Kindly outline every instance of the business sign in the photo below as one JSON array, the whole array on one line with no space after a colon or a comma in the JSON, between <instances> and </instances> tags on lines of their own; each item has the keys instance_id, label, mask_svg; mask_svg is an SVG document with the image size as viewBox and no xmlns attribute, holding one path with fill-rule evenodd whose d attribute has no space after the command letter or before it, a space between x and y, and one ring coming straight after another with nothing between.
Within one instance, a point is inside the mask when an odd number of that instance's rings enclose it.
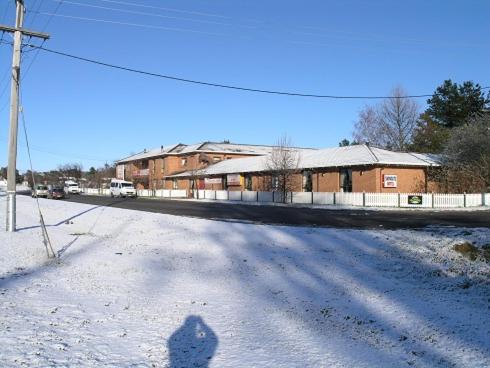
<instances>
[{"instance_id":1,"label":"business sign","mask_svg":"<svg viewBox=\"0 0 490 368\"><path fill-rule=\"evenodd\" d=\"M149 169L143 169L139 170L133 170L133 176L148 176L149 174Z\"/></svg>"},{"instance_id":2,"label":"business sign","mask_svg":"<svg viewBox=\"0 0 490 368\"><path fill-rule=\"evenodd\" d=\"M221 178L206 178L204 179L205 183L206 184L221 184L222 180Z\"/></svg>"},{"instance_id":3,"label":"business sign","mask_svg":"<svg viewBox=\"0 0 490 368\"><path fill-rule=\"evenodd\" d=\"M117 179L125 180L124 179L125 165L117 165L116 171L116 175Z\"/></svg>"},{"instance_id":4,"label":"business sign","mask_svg":"<svg viewBox=\"0 0 490 368\"><path fill-rule=\"evenodd\" d=\"M422 205L423 203L423 196L421 195L408 195L408 204L415 205Z\"/></svg>"},{"instance_id":5,"label":"business sign","mask_svg":"<svg viewBox=\"0 0 490 368\"><path fill-rule=\"evenodd\" d=\"M239 174L228 174L227 177L227 185L232 185L230 186L239 185L241 184L241 175Z\"/></svg>"},{"instance_id":6,"label":"business sign","mask_svg":"<svg viewBox=\"0 0 490 368\"><path fill-rule=\"evenodd\" d=\"M383 175L383 187L386 188L397 188L397 175Z\"/></svg>"}]
</instances>

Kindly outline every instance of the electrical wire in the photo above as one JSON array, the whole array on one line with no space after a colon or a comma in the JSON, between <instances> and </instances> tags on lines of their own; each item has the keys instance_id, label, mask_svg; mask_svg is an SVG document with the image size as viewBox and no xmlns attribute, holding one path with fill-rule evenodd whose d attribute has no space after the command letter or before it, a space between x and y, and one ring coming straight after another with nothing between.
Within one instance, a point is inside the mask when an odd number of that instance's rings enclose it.
<instances>
[{"instance_id":1,"label":"electrical wire","mask_svg":"<svg viewBox=\"0 0 490 368\"><path fill-rule=\"evenodd\" d=\"M105 3L110 3L129 6L144 8L149 9L166 11L192 15L196 15L203 16L220 18L229 19L229 17L223 15L217 14L200 12L190 11L180 9L164 7L155 6L143 4L139 4L125 1L109 0L97 0Z\"/></svg>"},{"instance_id":2,"label":"electrical wire","mask_svg":"<svg viewBox=\"0 0 490 368\"><path fill-rule=\"evenodd\" d=\"M288 96L333 99L396 99L419 98L425 98L434 96L436 94L427 94L396 96L347 96L333 95L315 94L295 92L271 90L252 88L201 81L156 73L108 63L62 52L47 48L34 45L27 45L32 47L37 48L46 52L89 63L106 67L125 71L148 76L188 83L213 87L258 93ZM489 89L490 87L483 87L480 89Z\"/></svg>"},{"instance_id":3,"label":"electrical wire","mask_svg":"<svg viewBox=\"0 0 490 368\"><path fill-rule=\"evenodd\" d=\"M82 17L64 14L59 14L44 12L39 12L38 14L54 17L59 17L69 19L74 19L93 22L102 23L122 25L141 28L154 29L177 32L185 32L197 34L203 34L217 36L222 36L218 33L210 32L180 28L172 27L168 27L138 23L127 22L117 21L105 19L85 17Z\"/></svg>"},{"instance_id":4,"label":"electrical wire","mask_svg":"<svg viewBox=\"0 0 490 368\"><path fill-rule=\"evenodd\" d=\"M77 2L75 1L63 0L65 4L67 4L84 7L106 10L122 13L140 15L153 17L157 17L167 19L178 20L208 24L216 25L233 26L230 24L213 21L196 19L165 15L154 13L144 12L117 8L90 4ZM51 0L55 2L59 2L61 0Z\"/></svg>"},{"instance_id":5,"label":"electrical wire","mask_svg":"<svg viewBox=\"0 0 490 368\"><path fill-rule=\"evenodd\" d=\"M25 79L31 68L39 53L40 49L37 49L37 51L34 55L30 62L27 66L26 69L21 76L21 82ZM49 25L53 17L49 17L47 21L43 27L41 31L41 33L43 33ZM64 0L60 0L56 8L55 9L53 14L56 14L60 8L63 3ZM42 47L46 41L44 38L40 46ZM4 107L0 109L0 111L3 110ZM41 1L40 6L42 2L43 1ZM39 6L38 9L39 11Z\"/></svg>"}]
</instances>

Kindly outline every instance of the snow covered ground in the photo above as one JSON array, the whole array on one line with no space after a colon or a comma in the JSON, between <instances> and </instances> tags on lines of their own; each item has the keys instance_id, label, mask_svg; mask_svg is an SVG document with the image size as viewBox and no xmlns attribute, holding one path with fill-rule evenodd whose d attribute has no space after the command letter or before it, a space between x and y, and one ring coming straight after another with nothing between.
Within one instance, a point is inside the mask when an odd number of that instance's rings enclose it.
<instances>
[{"instance_id":1,"label":"snow covered ground","mask_svg":"<svg viewBox=\"0 0 490 368\"><path fill-rule=\"evenodd\" d=\"M424 230L372 231L272 226L203 220L50 200L40 200L53 245L61 258L47 262L33 198L18 196L18 233L0 233L0 367L33 366L183 367L361 367L490 367L490 264L479 259L471 261L453 250L454 244L469 240L481 248L490 243L490 229L431 228ZM0 197L0 223L5 222L5 197Z\"/></svg>"}]
</instances>

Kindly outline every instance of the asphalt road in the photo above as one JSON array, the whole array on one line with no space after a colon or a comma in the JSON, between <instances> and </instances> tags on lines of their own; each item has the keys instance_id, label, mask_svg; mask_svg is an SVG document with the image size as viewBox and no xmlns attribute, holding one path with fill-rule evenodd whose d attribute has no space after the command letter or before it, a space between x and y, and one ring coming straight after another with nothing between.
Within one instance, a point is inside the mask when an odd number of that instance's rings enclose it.
<instances>
[{"instance_id":1,"label":"asphalt road","mask_svg":"<svg viewBox=\"0 0 490 368\"><path fill-rule=\"evenodd\" d=\"M393 210L385 211L347 210L316 209L280 206L231 204L215 202L203 202L180 200L146 199L147 198L129 199L112 198L100 196L72 195L67 201L103 206L107 206L142 211L200 218L233 221L242 221L258 223L303 226L313 226L364 229L392 229L421 228L429 225L436 226L485 227L490 227L490 210L464 211Z\"/></svg>"}]
</instances>

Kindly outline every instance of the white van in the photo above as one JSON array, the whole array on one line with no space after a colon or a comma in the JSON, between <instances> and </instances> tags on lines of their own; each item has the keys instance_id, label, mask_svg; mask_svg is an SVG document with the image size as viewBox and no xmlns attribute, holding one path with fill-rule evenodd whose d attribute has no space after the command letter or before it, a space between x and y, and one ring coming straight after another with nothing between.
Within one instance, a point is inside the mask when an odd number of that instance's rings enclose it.
<instances>
[{"instance_id":1,"label":"white van","mask_svg":"<svg viewBox=\"0 0 490 368\"><path fill-rule=\"evenodd\" d=\"M65 180L64 189L65 193L70 194L80 194L81 192L81 190L78 183L74 181L70 180L66 181Z\"/></svg>"},{"instance_id":2,"label":"white van","mask_svg":"<svg viewBox=\"0 0 490 368\"><path fill-rule=\"evenodd\" d=\"M122 197L136 197L137 194L132 182L117 179L113 179L111 180L110 189L110 193L111 197L117 196Z\"/></svg>"}]
</instances>

